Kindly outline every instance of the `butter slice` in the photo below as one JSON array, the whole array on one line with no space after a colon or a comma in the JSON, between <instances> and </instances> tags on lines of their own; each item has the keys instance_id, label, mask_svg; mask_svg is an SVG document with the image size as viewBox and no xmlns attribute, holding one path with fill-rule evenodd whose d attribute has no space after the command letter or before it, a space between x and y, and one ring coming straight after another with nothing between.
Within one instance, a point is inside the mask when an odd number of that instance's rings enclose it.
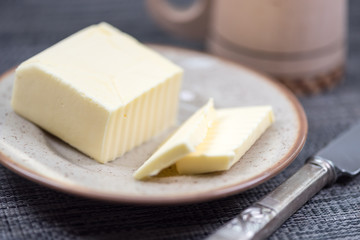
<instances>
[{"instance_id":1,"label":"butter slice","mask_svg":"<svg viewBox=\"0 0 360 240\"><path fill-rule=\"evenodd\" d=\"M213 101L211 98L208 103L192 115L186 122L182 124L172 136L162 145L158 149L134 174L134 177L139 180L147 177L156 175L163 169L172 165L179 159L190 153L195 151L195 147L203 141L215 117L215 112L213 106Z\"/></svg>"},{"instance_id":2,"label":"butter slice","mask_svg":"<svg viewBox=\"0 0 360 240\"><path fill-rule=\"evenodd\" d=\"M108 24L103 23L86 28L56 44L22 63L17 69L12 98L12 106L15 112L38 125L98 161L104 163L114 159L161 132L170 126L176 123L178 104L178 97L183 73L182 69L131 37Z\"/></svg>"},{"instance_id":3,"label":"butter slice","mask_svg":"<svg viewBox=\"0 0 360 240\"><path fill-rule=\"evenodd\" d=\"M197 146L195 151L180 159L176 163L177 171L181 174L196 174L227 170L231 168L250 148L269 126L273 123L274 119L273 111L271 106L259 106L257 107L251 107L222 109L216 110L216 117L203 142Z\"/></svg>"}]
</instances>

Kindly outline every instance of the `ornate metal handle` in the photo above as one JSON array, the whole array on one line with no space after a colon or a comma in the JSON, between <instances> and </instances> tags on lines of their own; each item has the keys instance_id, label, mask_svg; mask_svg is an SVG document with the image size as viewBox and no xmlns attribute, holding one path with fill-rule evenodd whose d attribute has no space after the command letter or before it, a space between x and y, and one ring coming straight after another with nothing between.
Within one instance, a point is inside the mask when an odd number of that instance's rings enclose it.
<instances>
[{"instance_id":1,"label":"ornate metal handle","mask_svg":"<svg viewBox=\"0 0 360 240\"><path fill-rule=\"evenodd\" d=\"M221 228L212 235L207 238L210 240L234 240L257 239L262 239L269 236L273 232L288 218L306 202L326 185L335 181L337 177L335 169L330 161L315 157L308 160L308 162L296 173L272 192L256 203L242 212L242 213Z\"/></svg>"}]
</instances>

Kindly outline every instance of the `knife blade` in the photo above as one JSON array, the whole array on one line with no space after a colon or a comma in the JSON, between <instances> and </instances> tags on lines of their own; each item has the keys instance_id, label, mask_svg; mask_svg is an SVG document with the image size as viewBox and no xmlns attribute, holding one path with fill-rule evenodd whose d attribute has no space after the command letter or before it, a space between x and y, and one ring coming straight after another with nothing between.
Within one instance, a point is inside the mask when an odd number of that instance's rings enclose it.
<instances>
[{"instance_id":1,"label":"knife blade","mask_svg":"<svg viewBox=\"0 0 360 240\"><path fill-rule=\"evenodd\" d=\"M360 172L360 147L358 143L360 142L360 122L337 138L316 154L308 159L302 168L278 187L263 198L248 208L207 238L209 240L234 240L263 239L269 236L314 195L327 185L331 185L341 176L345 175L350 176L354 176Z\"/></svg>"}]
</instances>

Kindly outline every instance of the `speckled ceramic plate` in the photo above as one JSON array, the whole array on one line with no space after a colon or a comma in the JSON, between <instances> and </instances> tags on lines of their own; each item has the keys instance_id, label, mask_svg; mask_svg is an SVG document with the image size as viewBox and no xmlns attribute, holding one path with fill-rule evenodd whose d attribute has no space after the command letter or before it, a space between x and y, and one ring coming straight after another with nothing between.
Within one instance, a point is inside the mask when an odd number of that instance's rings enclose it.
<instances>
[{"instance_id":1,"label":"speckled ceramic plate","mask_svg":"<svg viewBox=\"0 0 360 240\"><path fill-rule=\"evenodd\" d=\"M132 178L133 173L151 154L158 145L170 132L165 133L146 143L108 164L100 164L82 154L70 146L14 113L11 108L10 103L12 88L14 80L14 70L10 70L1 77L0 86L0 163L18 174L26 178L54 189L73 194L91 198L116 202L150 204L173 204L199 202L235 194L255 186L274 176L291 163L298 154L303 146L306 138L307 128L306 117L302 108L296 98L288 91L266 77L246 68L209 55L177 48L150 45L156 50L184 68L185 76L180 97L179 122L183 121L207 101L209 97L214 97L216 108L271 104L274 108L276 121L244 156L229 171L218 173L193 176L184 176L178 175L170 169L162 172L159 176L146 181L137 181Z\"/></svg>"}]
</instances>

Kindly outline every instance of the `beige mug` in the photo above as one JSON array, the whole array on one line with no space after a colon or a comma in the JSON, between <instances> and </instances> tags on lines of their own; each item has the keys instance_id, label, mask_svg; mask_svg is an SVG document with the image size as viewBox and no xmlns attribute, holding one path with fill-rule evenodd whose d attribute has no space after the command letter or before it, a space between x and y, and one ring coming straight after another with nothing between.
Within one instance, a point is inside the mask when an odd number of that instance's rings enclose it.
<instances>
[{"instance_id":1,"label":"beige mug","mask_svg":"<svg viewBox=\"0 0 360 240\"><path fill-rule=\"evenodd\" d=\"M177 9L165 0L147 0L146 4L151 15L162 27L171 32L188 38L205 40L209 52L241 63L264 72L276 78L297 93L313 93L334 86L342 77L346 54L347 14L347 0L199 0L194 2L192 6L185 9Z\"/></svg>"}]
</instances>

